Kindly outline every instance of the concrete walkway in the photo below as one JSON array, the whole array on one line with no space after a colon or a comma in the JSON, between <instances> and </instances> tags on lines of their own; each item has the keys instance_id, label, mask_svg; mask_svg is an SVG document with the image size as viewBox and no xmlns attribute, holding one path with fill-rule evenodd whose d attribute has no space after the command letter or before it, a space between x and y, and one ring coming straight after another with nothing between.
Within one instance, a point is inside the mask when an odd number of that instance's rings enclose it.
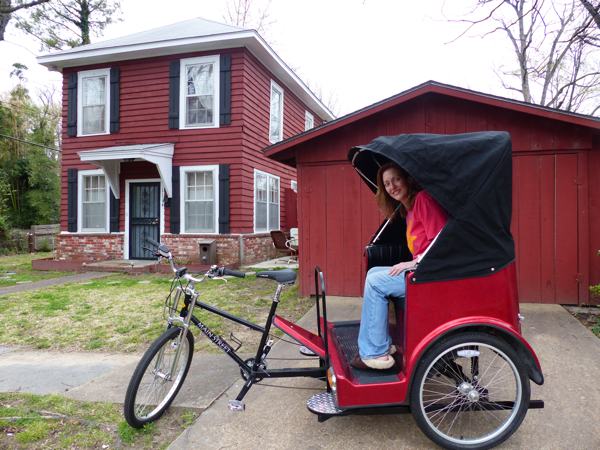
<instances>
[{"instance_id":1,"label":"concrete walkway","mask_svg":"<svg viewBox=\"0 0 600 450\"><path fill-rule=\"evenodd\" d=\"M419 430L410 415L355 416L333 418L320 424L304 405L311 393L323 390L323 383L313 380L291 379L272 381L268 384L292 386L299 389L285 389L254 386L246 397L246 411L241 413L228 411L227 401L237 396L242 382L237 382L187 429L168 449L174 450L195 448L212 449L233 448L256 449L300 448L305 449L363 449L367 448L430 449L435 447ZM546 382L543 386L532 385L532 398L545 400L545 409L529 411L519 430L500 449L600 449L600 382L600 341L559 305L521 305L521 312L527 318L523 324L523 333L540 358ZM359 317L360 299L329 298L328 312L334 321ZM297 355L294 347L286 344L274 348L275 355ZM302 320L306 325L315 320L312 311Z\"/></svg>"},{"instance_id":2,"label":"concrete walkway","mask_svg":"<svg viewBox=\"0 0 600 450\"><path fill-rule=\"evenodd\" d=\"M106 272L84 272L86 273L81 273L43 280L35 282L15 285L3 288L0 288L0 296L3 295L13 293L39 289L55 285L75 282L86 281L91 279L100 278L112 275L114 273Z\"/></svg>"},{"instance_id":3,"label":"concrete walkway","mask_svg":"<svg viewBox=\"0 0 600 450\"><path fill-rule=\"evenodd\" d=\"M310 395L323 389L324 383L308 379L279 379L255 385L245 399L246 412L230 412L226 401L236 397L241 387L239 369L224 355L195 354L189 376L173 405L193 407L203 411L198 420L170 445L170 449L202 448L206 449L229 448L260 449L270 448L335 449L393 448L429 449L434 446L419 430L410 415L368 416L353 416L333 418L321 424L306 408L305 402ZM532 384L532 398L545 400L546 409L529 411L519 431L499 448L510 449L600 449L600 382L600 341L559 305L521 305L521 311L525 318L522 331L539 356L546 381L542 387ZM63 353L31 351L0 347L0 392L14 391L44 393L57 393L81 400L122 402L129 379L141 355L136 354ZM332 320L356 319L360 313L360 299L328 298L328 313ZM296 346L281 342L275 346L270 356L299 358ZM282 361L273 359L270 368L286 365L314 365L314 360ZM314 311L310 311L300 322L309 329L314 322ZM281 389L285 385L296 389Z\"/></svg>"}]
</instances>

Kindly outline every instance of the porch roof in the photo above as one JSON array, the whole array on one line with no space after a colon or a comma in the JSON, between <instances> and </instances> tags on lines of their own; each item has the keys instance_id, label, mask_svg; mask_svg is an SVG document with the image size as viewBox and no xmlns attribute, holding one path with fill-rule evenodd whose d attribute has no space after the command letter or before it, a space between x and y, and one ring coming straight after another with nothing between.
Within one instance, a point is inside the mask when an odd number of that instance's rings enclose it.
<instances>
[{"instance_id":1,"label":"porch roof","mask_svg":"<svg viewBox=\"0 0 600 450\"><path fill-rule=\"evenodd\" d=\"M117 146L78 152L81 161L93 164L103 169L107 178L108 183L115 197L120 198L119 180L120 168L120 163L125 160L144 160L152 163L156 165L166 192L170 199L172 196L172 159L174 151L174 144L170 143L159 143L155 144L142 144L123 146Z\"/></svg>"}]
</instances>

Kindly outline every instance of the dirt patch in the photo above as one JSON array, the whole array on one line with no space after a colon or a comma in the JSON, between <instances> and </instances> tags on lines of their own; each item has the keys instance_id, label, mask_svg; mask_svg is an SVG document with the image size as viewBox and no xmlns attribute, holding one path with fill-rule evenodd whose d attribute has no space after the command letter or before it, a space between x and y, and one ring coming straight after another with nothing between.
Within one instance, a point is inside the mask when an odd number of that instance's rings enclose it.
<instances>
[{"instance_id":1,"label":"dirt patch","mask_svg":"<svg viewBox=\"0 0 600 450\"><path fill-rule=\"evenodd\" d=\"M568 305L564 308L582 323L582 324L598 337L600 338L600 306L568 306Z\"/></svg>"}]
</instances>

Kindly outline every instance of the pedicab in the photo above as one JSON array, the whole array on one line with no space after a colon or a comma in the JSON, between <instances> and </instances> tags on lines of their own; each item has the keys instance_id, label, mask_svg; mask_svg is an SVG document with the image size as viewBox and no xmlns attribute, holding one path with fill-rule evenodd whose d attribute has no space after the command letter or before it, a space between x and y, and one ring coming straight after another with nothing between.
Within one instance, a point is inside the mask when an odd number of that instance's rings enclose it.
<instances>
[{"instance_id":1,"label":"pedicab","mask_svg":"<svg viewBox=\"0 0 600 450\"><path fill-rule=\"evenodd\" d=\"M221 278L225 275L244 277L244 273L214 266L199 279L188 274L186 268L177 267L167 246L147 238L156 256L168 259L175 276L165 306L167 329L148 349L132 376L125 399L124 414L129 424L138 428L161 417L179 391L190 368L194 344L191 330L197 328L217 347L239 365L244 384L236 398L228 401L230 410L244 411L244 398L252 386L266 379L286 377L308 377L325 380L324 391L309 397L306 407L322 421L337 416L410 412L421 430L439 446L455 449L485 449L500 444L519 428L529 408L543 408L543 400L531 400L530 380L541 386L544 380L539 360L521 333L513 240L510 232L512 175L511 137L505 132L483 132L453 135L418 134L380 137L367 144L350 149L348 159L369 188L375 192L378 167L391 160L407 171L448 213L448 222L421 257L416 269L404 274L407 280L405 299L389 299L389 332L396 349L394 367L386 370L360 370L349 364L357 354L358 320L338 322L328 321L324 273L315 267L316 334L275 314L282 290L295 282L296 273L289 269L259 272L256 276L278 283L264 327L202 302L196 286L207 278ZM413 259L407 246L404 220L399 219L382 223L366 249L367 267L386 266ZM262 334L255 357L243 360L237 352L242 343L231 334L234 345L212 331L194 312L194 308L220 316ZM268 355L276 337L271 333L272 325L299 342L301 354L318 357L318 367L268 368Z\"/></svg>"},{"instance_id":2,"label":"pedicab","mask_svg":"<svg viewBox=\"0 0 600 450\"><path fill-rule=\"evenodd\" d=\"M355 369L349 364L357 353L358 322L332 323L321 317L324 347L316 350L323 354L328 368L328 392L317 394L308 401L308 408L323 420L333 416L360 413L410 411L421 430L438 445L447 448L490 448L506 440L521 424L529 408L543 408L543 400L530 400L530 380L539 385L544 382L541 366L534 351L522 335L516 278L514 242L510 231L512 191L512 154L510 136L507 132L480 132L454 135L418 134L380 137L367 144L350 149L348 158L368 187L375 193L377 169L391 160L407 171L448 213L449 221L423 255L414 271L406 273L407 285L405 299L390 299L390 335L397 350L395 367L382 371ZM389 266L412 258L407 246L404 220L388 221L382 224L367 247L367 266Z\"/></svg>"}]
</instances>

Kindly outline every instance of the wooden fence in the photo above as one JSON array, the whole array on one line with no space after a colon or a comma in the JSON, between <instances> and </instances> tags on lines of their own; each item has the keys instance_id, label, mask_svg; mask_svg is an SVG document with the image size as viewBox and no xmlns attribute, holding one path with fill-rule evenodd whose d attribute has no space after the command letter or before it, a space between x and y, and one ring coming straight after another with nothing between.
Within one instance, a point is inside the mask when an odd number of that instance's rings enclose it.
<instances>
[{"instance_id":1,"label":"wooden fence","mask_svg":"<svg viewBox=\"0 0 600 450\"><path fill-rule=\"evenodd\" d=\"M52 224L48 225L33 225L30 232L29 251L47 251L54 250L55 246L55 239L60 230L59 224Z\"/></svg>"}]
</instances>

